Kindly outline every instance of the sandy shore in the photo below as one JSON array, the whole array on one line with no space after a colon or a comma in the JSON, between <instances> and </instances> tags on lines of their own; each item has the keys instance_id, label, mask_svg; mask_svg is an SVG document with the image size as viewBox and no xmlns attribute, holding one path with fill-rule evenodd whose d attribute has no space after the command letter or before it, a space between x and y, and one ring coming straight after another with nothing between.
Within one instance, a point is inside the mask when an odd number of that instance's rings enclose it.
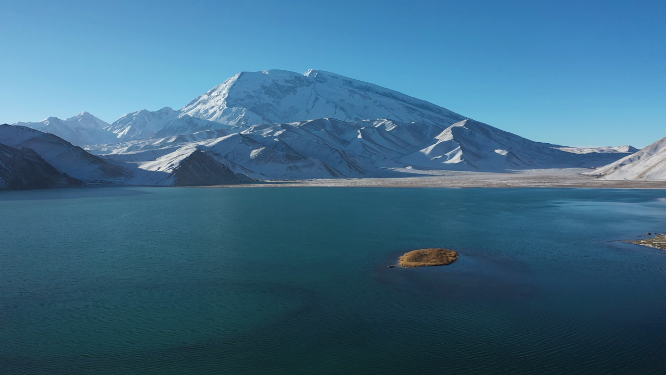
<instances>
[{"instance_id":1,"label":"sandy shore","mask_svg":"<svg viewBox=\"0 0 666 375\"><path fill-rule=\"evenodd\" d=\"M542 170L531 170L508 173L437 171L399 170L399 172L408 173L407 177L393 178L356 178L334 179L292 180L272 180L249 184L235 185L211 186L205 187L433 187L466 188L478 187L491 188L535 187L550 188L605 188L628 189L666 189L666 181L608 180L601 180L594 177L581 174L583 172L589 172L589 169L546 169Z\"/></svg>"}]
</instances>

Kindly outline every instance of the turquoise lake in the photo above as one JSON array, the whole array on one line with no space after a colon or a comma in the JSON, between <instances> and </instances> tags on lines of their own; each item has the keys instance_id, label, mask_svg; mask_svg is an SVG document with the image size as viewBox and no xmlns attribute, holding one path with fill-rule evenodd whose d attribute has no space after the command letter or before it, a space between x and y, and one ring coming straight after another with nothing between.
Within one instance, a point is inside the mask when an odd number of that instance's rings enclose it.
<instances>
[{"instance_id":1,"label":"turquoise lake","mask_svg":"<svg viewBox=\"0 0 666 375\"><path fill-rule=\"evenodd\" d=\"M414 374L611 374L666 374L666 251L620 242L644 237L647 232L666 233L666 190L536 189L336 188L126 188L67 189L0 193L0 374ZM460 259L450 266L416 269L387 268L405 251L429 247L446 247L460 252Z\"/></svg>"}]
</instances>

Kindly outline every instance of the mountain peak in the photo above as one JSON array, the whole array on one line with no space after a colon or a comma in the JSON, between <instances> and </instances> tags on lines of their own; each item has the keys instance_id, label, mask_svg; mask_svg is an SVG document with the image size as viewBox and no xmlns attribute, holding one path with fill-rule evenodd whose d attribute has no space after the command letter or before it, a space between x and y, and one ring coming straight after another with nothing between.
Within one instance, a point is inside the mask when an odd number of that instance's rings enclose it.
<instances>
[{"instance_id":1,"label":"mountain peak","mask_svg":"<svg viewBox=\"0 0 666 375\"><path fill-rule=\"evenodd\" d=\"M86 111L83 111L77 115L69 118L64 121L77 127L91 129L100 129L110 125L109 124Z\"/></svg>"},{"instance_id":2,"label":"mountain peak","mask_svg":"<svg viewBox=\"0 0 666 375\"><path fill-rule=\"evenodd\" d=\"M249 126L253 125L287 123L322 118L329 118L345 121L357 121L382 118L405 122L416 122L421 121L432 124L450 125L466 118L455 113L431 103L379 86L326 71L311 69L304 74L283 70L276 69L256 72L242 72L230 78L189 103L180 111L184 115L232 126Z\"/></svg>"}]
</instances>

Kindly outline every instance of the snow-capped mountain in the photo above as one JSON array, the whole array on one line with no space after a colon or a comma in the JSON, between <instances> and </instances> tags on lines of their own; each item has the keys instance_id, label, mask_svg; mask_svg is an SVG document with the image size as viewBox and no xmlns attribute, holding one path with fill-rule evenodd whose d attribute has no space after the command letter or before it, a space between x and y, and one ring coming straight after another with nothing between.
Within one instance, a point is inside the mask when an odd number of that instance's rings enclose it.
<instances>
[{"instance_id":1,"label":"snow-capped mountain","mask_svg":"<svg viewBox=\"0 0 666 375\"><path fill-rule=\"evenodd\" d=\"M328 118L346 121L356 121L385 118L403 122L419 121L432 124L449 125L465 118L436 105L375 85L323 71L311 70L304 74L280 70L268 70L260 72L243 72L235 75L191 102L179 111L166 107L157 111L142 110L125 115L106 128L116 136L116 142L193 133L204 130L234 127L242 129L252 125L285 123L323 118Z\"/></svg>"},{"instance_id":2,"label":"snow-capped mountain","mask_svg":"<svg viewBox=\"0 0 666 375\"><path fill-rule=\"evenodd\" d=\"M235 75L191 102L182 109L182 113L193 117L235 126L247 126L259 124L275 124L326 118L351 122L372 119L389 119L402 122L412 122L416 121L442 125L449 125L466 118L434 104L379 86L324 71L310 70L303 75L283 70L269 70L260 72L243 72Z\"/></svg>"},{"instance_id":3,"label":"snow-capped mountain","mask_svg":"<svg viewBox=\"0 0 666 375\"><path fill-rule=\"evenodd\" d=\"M153 185L182 185L242 182L247 179L290 179L393 176L413 169L484 171L500 171L540 168L598 167L613 162L635 150L629 146L597 148L578 148L535 142L465 117L433 104L375 85L326 72L311 70L303 75L281 70L237 74L191 102L180 111L166 107L157 111L142 110L127 114L110 125L98 122L85 127L78 124L91 117L81 115L82 120L48 121L44 128L65 133L68 126L102 131L114 141L103 142L79 139L91 153L102 156L99 160L130 173L120 178L121 183ZM50 162L41 150L42 143L34 150ZM82 180L90 181L89 174L82 173ZM63 172L64 164L54 165Z\"/></svg>"},{"instance_id":4,"label":"snow-capped mountain","mask_svg":"<svg viewBox=\"0 0 666 375\"><path fill-rule=\"evenodd\" d=\"M82 185L83 183L68 176L58 171L52 166L45 161L35 152L28 148L14 148L0 143L0 190L15 190L66 187L70 187Z\"/></svg>"},{"instance_id":5,"label":"snow-capped mountain","mask_svg":"<svg viewBox=\"0 0 666 375\"><path fill-rule=\"evenodd\" d=\"M87 112L82 112L77 115L64 120L54 117L50 117L44 120L37 122L20 122L14 125L24 126L56 135L64 139L73 144L80 145L98 144L114 142L115 140L112 134L104 129L109 126L109 124Z\"/></svg>"},{"instance_id":6,"label":"snow-capped mountain","mask_svg":"<svg viewBox=\"0 0 666 375\"><path fill-rule=\"evenodd\" d=\"M613 180L666 180L666 137L631 155L627 156L608 165L599 168L589 174L598 176L602 179Z\"/></svg>"},{"instance_id":7,"label":"snow-capped mountain","mask_svg":"<svg viewBox=\"0 0 666 375\"><path fill-rule=\"evenodd\" d=\"M133 174L129 169L109 162L97 156L91 154L59 137L49 133L45 133L28 127L15 125L0 125L0 143L14 148L27 148L32 150L58 171L76 179L89 183L118 184L124 184L128 182Z\"/></svg>"}]
</instances>

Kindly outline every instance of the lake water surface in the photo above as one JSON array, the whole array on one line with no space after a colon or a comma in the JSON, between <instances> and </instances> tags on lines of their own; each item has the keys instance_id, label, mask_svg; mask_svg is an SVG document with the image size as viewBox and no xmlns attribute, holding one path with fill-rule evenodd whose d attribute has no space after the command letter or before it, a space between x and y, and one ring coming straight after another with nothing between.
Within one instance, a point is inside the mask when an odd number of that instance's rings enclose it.
<instances>
[{"instance_id":1,"label":"lake water surface","mask_svg":"<svg viewBox=\"0 0 666 375\"><path fill-rule=\"evenodd\" d=\"M666 252L619 242L653 232L666 232L665 190L529 189L278 188L195 189L191 188L84 188L0 193L0 374L222 374L226 373L315 374L369 373L496 374L590 373L645 374L666 373ZM460 259L450 266L422 269L386 268L406 251L427 247L446 247L459 251Z\"/></svg>"}]
</instances>

